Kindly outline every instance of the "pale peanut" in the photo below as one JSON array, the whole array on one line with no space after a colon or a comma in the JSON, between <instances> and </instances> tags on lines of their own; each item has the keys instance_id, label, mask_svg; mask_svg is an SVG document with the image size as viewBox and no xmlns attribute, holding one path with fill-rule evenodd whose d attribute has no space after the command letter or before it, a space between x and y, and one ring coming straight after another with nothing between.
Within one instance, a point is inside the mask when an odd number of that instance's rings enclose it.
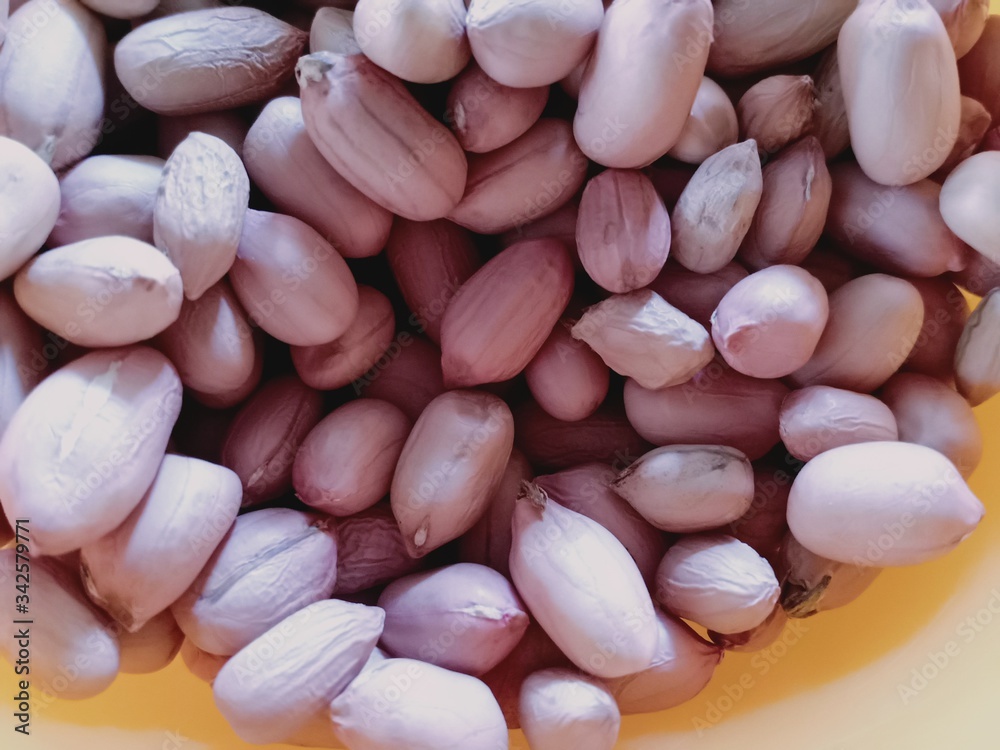
<instances>
[{"instance_id":1,"label":"pale peanut","mask_svg":"<svg viewBox=\"0 0 1000 750\"><path fill-rule=\"evenodd\" d=\"M86 157L101 137L101 120L104 108L107 37L99 19L76 0L30 0L11 16L5 41L0 52L0 134L21 142L58 171Z\"/></svg>"},{"instance_id":2,"label":"pale peanut","mask_svg":"<svg viewBox=\"0 0 1000 750\"><path fill-rule=\"evenodd\" d=\"M589 158L609 167L632 168L646 166L668 152L681 137L704 74L712 36L713 8L709 0L629 0L611 6L607 12L580 87L578 108L574 120L574 132L578 145ZM645 71L641 77L632 75L637 68Z\"/></svg>"},{"instance_id":3,"label":"pale peanut","mask_svg":"<svg viewBox=\"0 0 1000 750\"><path fill-rule=\"evenodd\" d=\"M0 442L0 493L5 513L12 518L31 518L31 548L34 554L60 555L91 543L121 524L142 499L155 476L180 409L181 383L172 365L159 353L144 346L90 352L52 374L34 389L15 414Z\"/></svg>"},{"instance_id":4,"label":"pale peanut","mask_svg":"<svg viewBox=\"0 0 1000 750\"><path fill-rule=\"evenodd\" d=\"M0 204L3 208L0 214L0 280L9 277L43 246L46 237L56 224L60 211L60 185L55 175L45 162L25 146L10 138L0 137Z\"/></svg>"},{"instance_id":5,"label":"pale peanut","mask_svg":"<svg viewBox=\"0 0 1000 750\"><path fill-rule=\"evenodd\" d=\"M144 107L160 114L179 115L238 107L273 96L291 76L296 60L306 44L307 34L258 9L238 7L220 7L173 14L145 23L124 37L115 47L114 64L119 78L130 95Z\"/></svg>"},{"instance_id":6,"label":"pale peanut","mask_svg":"<svg viewBox=\"0 0 1000 750\"><path fill-rule=\"evenodd\" d=\"M90 347L109 347L138 343L163 331L179 317L183 296L181 279L178 269L152 245L125 236L109 236L85 240L48 251L38 256L22 268L15 278L14 291L19 304L37 322L74 343Z\"/></svg>"},{"instance_id":7,"label":"pale peanut","mask_svg":"<svg viewBox=\"0 0 1000 750\"><path fill-rule=\"evenodd\" d=\"M196 300L227 273L235 260L249 199L249 178L238 155L219 138L201 133L192 133L176 147L164 166L153 214L154 242L180 270L186 298Z\"/></svg>"}]
</instances>

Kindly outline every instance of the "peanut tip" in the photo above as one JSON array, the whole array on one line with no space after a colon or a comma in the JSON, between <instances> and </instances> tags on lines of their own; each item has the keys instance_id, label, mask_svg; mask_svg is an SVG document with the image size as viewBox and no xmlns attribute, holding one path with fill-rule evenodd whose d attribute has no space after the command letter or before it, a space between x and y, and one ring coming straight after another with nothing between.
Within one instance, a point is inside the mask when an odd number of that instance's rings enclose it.
<instances>
[{"instance_id":1,"label":"peanut tip","mask_svg":"<svg viewBox=\"0 0 1000 750\"><path fill-rule=\"evenodd\" d=\"M816 614L820 611L819 604L831 581L831 576L827 575L823 577L819 584L814 587L810 588L794 584L787 584L784 592L781 604L787 615L793 618L805 618Z\"/></svg>"},{"instance_id":2,"label":"peanut tip","mask_svg":"<svg viewBox=\"0 0 1000 750\"><path fill-rule=\"evenodd\" d=\"M520 484L520 490L517 497L517 501L523 501L531 503L534 507L540 510L544 510L548 501L548 496L544 490L538 485L532 482L523 479Z\"/></svg>"},{"instance_id":3,"label":"peanut tip","mask_svg":"<svg viewBox=\"0 0 1000 750\"><path fill-rule=\"evenodd\" d=\"M316 83L320 82L327 72L333 68L334 63L330 58L334 56L330 53L316 53L301 57L296 65L295 69L296 79L300 86L304 86L310 83Z\"/></svg>"}]
</instances>

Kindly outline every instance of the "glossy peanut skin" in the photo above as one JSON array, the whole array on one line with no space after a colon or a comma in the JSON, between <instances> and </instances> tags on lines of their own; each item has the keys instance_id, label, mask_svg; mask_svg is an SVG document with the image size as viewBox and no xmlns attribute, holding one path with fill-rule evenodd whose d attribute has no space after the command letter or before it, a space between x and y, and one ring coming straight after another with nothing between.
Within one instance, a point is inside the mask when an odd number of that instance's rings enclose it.
<instances>
[{"instance_id":1,"label":"glossy peanut skin","mask_svg":"<svg viewBox=\"0 0 1000 750\"><path fill-rule=\"evenodd\" d=\"M828 451L809 462L796 478L789 498L788 517L791 532L809 551L835 561L857 565L882 567L912 564L936 558L952 549L974 530L984 515L982 503L972 493L953 464L944 456L931 448L906 442L878 442L839 447Z\"/></svg>"},{"instance_id":2,"label":"glossy peanut skin","mask_svg":"<svg viewBox=\"0 0 1000 750\"><path fill-rule=\"evenodd\" d=\"M327 237L338 251L346 257L367 257L377 254L385 244L392 220L390 213L360 192L338 173L321 155L307 133L299 100L295 97L286 96L271 100L264 108L247 133L242 145L242 157L251 178L278 209L311 225Z\"/></svg>"},{"instance_id":3,"label":"glossy peanut skin","mask_svg":"<svg viewBox=\"0 0 1000 750\"><path fill-rule=\"evenodd\" d=\"M625 408L630 423L643 438L657 445L687 444L722 444L741 450L752 460L762 457L779 442L778 417L781 403L789 389L779 381L750 378L714 361L687 383L655 391L645 389L631 379L625 384ZM737 411L745 416L743 420L733 420L731 415Z\"/></svg>"},{"instance_id":4,"label":"glossy peanut skin","mask_svg":"<svg viewBox=\"0 0 1000 750\"><path fill-rule=\"evenodd\" d=\"M513 417L507 405L494 395L482 391L458 390L444 393L429 404L417 420L404 445L392 479L390 494L392 508L411 556L420 557L463 534L479 519L500 482L512 448L514 435ZM451 462L449 472L443 472L438 468L444 460Z\"/></svg>"},{"instance_id":5,"label":"glossy peanut skin","mask_svg":"<svg viewBox=\"0 0 1000 750\"><path fill-rule=\"evenodd\" d=\"M822 385L815 385L794 391L786 397L782 404L780 419L781 438L791 454L800 460L807 461L827 450L844 445L868 442L895 440L899 438L898 426L891 410L878 399L868 395Z\"/></svg>"},{"instance_id":6,"label":"glossy peanut skin","mask_svg":"<svg viewBox=\"0 0 1000 750\"><path fill-rule=\"evenodd\" d=\"M565 246L554 239L523 241L503 251L477 271L459 290L445 312L441 328L442 368L446 383L452 386L465 387L506 380L523 370L542 346L568 302L573 286L573 271L571 258Z\"/></svg>"},{"instance_id":7,"label":"glossy peanut skin","mask_svg":"<svg viewBox=\"0 0 1000 750\"><path fill-rule=\"evenodd\" d=\"M432 118L407 91L401 81L360 55L347 56L322 51L302 58L296 68L301 91L302 111L307 131L316 147L334 169L359 190L380 205L405 218L423 221L444 217L459 202L465 189L467 166L465 154L450 131ZM359 149L343 136L352 132L367 132L365 149Z\"/></svg>"},{"instance_id":8,"label":"glossy peanut skin","mask_svg":"<svg viewBox=\"0 0 1000 750\"><path fill-rule=\"evenodd\" d=\"M883 384L904 362L916 344L924 319L923 302L915 287L907 281L883 274L871 274L851 281L838 289L830 298L830 321L811 359L805 365L790 376L790 381L799 387L821 384L869 393Z\"/></svg>"},{"instance_id":9,"label":"glossy peanut skin","mask_svg":"<svg viewBox=\"0 0 1000 750\"><path fill-rule=\"evenodd\" d=\"M318 423L304 439L295 456L292 478L297 496L310 506L335 516L349 516L373 506L387 494L396 464L412 424L402 411L388 402L374 399L360 399L348 403L335 410Z\"/></svg>"},{"instance_id":10,"label":"glossy peanut skin","mask_svg":"<svg viewBox=\"0 0 1000 750\"><path fill-rule=\"evenodd\" d=\"M597 354L584 344L572 338L565 322L561 321L555 327L543 346L525 369L526 380L534 398L551 416L564 421L576 421L592 415L608 395L610 371Z\"/></svg>"}]
</instances>

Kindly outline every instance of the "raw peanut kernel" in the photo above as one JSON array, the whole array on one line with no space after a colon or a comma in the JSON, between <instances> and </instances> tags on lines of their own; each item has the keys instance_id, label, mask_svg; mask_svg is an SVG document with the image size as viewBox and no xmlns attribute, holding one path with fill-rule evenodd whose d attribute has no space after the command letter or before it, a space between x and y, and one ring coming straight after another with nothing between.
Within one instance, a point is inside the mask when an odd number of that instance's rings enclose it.
<instances>
[{"instance_id":1,"label":"raw peanut kernel","mask_svg":"<svg viewBox=\"0 0 1000 750\"><path fill-rule=\"evenodd\" d=\"M862 0L840 31L838 44L839 65L853 151L862 169L874 181L887 186L907 185L929 176L945 162L957 139L961 110L959 77L955 54L941 18L926 0Z\"/></svg>"},{"instance_id":2,"label":"raw peanut kernel","mask_svg":"<svg viewBox=\"0 0 1000 750\"><path fill-rule=\"evenodd\" d=\"M724 148L705 159L682 191L672 214L672 257L685 268L700 274L717 273L732 261L751 226L761 198L763 187L763 176L756 141L750 140Z\"/></svg>"},{"instance_id":3,"label":"raw peanut kernel","mask_svg":"<svg viewBox=\"0 0 1000 750\"><path fill-rule=\"evenodd\" d=\"M468 4L467 25L472 51L477 63L495 80L505 85L523 88L547 85L562 79L585 59L591 48L604 15L602 4L597 0L507 0L501 3L490 0L471 0Z\"/></svg>"},{"instance_id":4,"label":"raw peanut kernel","mask_svg":"<svg viewBox=\"0 0 1000 750\"><path fill-rule=\"evenodd\" d=\"M654 608L640 572L626 549L609 531L596 522L556 503L538 485L525 483L515 505L510 566L514 583L533 615L560 648L579 668L602 678L622 677L647 667L652 661L658 638ZM613 652L602 652L599 644L616 643Z\"/></svg>"},{"instance_id":5,"label":"raw peanut kernel","mask_svg":"<svg viewBox=\"0 0 1000 750\"><path fill-rule=\"evenodd\" d=\"M14 279L14 292L19 304L36 322L82 346L107 347L138 343L163 331L179 317L183 298L181 277L177 268L151 245L129 237L111 236L85 240L48 251L37 256L22 268Z\"/></svg>"},{"instance_id":6,"label":"raw peanut kernel","mask_svg":"<svg viewBox=\"0 0 1000 750\"><path fill-rule=\"evenodd\" d=\"M321 51L301 58L296 67L296 75L301 91L302 111L306 129L316 147L333 168L366 196L393 212L411 220L425 221L445 216L459 202L465 189L467 166L465 154L449 130L431 117L405 88L401 81L360 55L347 56ZM364 141L354 141L349 134L365 133Z\"/></svg>"},{"instance_id":7,"label":"raw peanut kernel","mask_svg":"<svg viewBox=\"0 0 1000 750\"><path fill-rule=\"evenodd\" d=\"M359 0L355 8L353 20L354 37L362 52L377 65L404 80L416 83L436 83L453 78L464 68L471 55L465 29L465 6L462 0Z\"/></svg>"},{"instance_id":8,"label":"raw peanut kernel","mask_svg":"<svg viewBox=\"0 0 1000 750\"><path fill-rule=\"evenodd\" d=\"M249 198L250 185L248 175L238 155L219 138L201 133L192 133L176 147L164 166L153 214L153 230L154 242L180 270L186 298L196 300L227 273L235 260Z\"/></svg>"},{"instance_id":9,"label":"raw peanut kernel","mask_svg":"<svg viewBox=\"0 0 1000 750\"><path fill-rule=\"evenodd\" d=\"M105 101L105 77L108 38L98 17L76 0L30 0L11 16L0 58L0 134L21 142L55 170L62 170L86 156L102 137L102 117Z\"/></svg>"},{"instance_id":10,"label":"raw peanut kernel","mask_svg":"<svg viewBox=\"0 0 1000 750\"><path fill-rule=\"evenodd\" d=\"M33 554L60 555L83 547L119 526L138 504L153 481L180 410L181 384L174 368L160 353L145 346L92 351L53 373L34 389L13 417L0 443L0 497L8 518L31 518L31 547Z\"/></svg>"},{"instance_id":11,"label":"raw peanut kernel","mask_svg":"<svg viewBox=\"0 0 1000 750\"><path fill-rule=\"evenodd\" d=\"M602 173L588 183L581 200L576 236L577 251L584 268L595 282L612 293L626 293L646 286L656 278L667 259L671 245L670 218L650 179L638 171L612 169Z\"/></svg>"},{"instance_id":12,"label":"raw peanut kernel","mask_svg":"<svg viewBox=\"0 0 1000 750\"><path fill-rule=\"evenodd\" d=\"M237 107L273 96L291 76L296 61L307 41L307 34L256 8L222 7L173 14L142 24L122 39L115 48L114 61L116 73L129 94L144 107L162 114L181 115Z\"/></svg>"},{"instance_id":13,"label":"raw peanut kernel","mask_svg":"<svg viewBox=\"0 0 1000 750\"><path fill-rule=\"evenodd\" d=\"M879 567L914 564L936 558L951 550L976 528L985 512L981 502L972 493L954 465L940 453L924 446L900 442L876 442L833 448L810 461L795 479L789 499L788 522L794 537L811 552L837 562ZM897 524L903 532L887 546L880 538L891 524Z\"/></svg>"},{"instance_id":14,"label":"raw peanut kernel","mask_svg":"<svg viewBox=\"0 0 1000 750\"><path fill-rule=\"evenodd\" d=\"M736 110L740 125L740 136L745 139L754 139L763 153L772 154L809 131L813 124L816 105L816 91L811 76L772 76L761 81L750 88L739 101Z\"/></svg>"},{"instance_id":15,"label":"raw peanut kernel","mask_svg":"<svg viewBox=\"0 0 1000 750\"><path fill-rule=\"evenodd\" d=\"M505 403L491 394L480 391L451 391L443 394L429 404L416 422L404 445L390 488L392 508L411 556L420 557L465 533L478 521L501 481L513 444L513 417ZM450 471L445 474L436 468L444 461L450 461Z\"/></svg>"},{"instance_id":16,"label":"raw peanut kernel","mask_svg":"<svg viewBox=\"0 0 1000 750\"><path fill-rule=\"evenodd\" d=\"M572 336L585 342L596 351L611 369L634 380L645 388L659 389L684 383L711 361L715 351L709 335L704 328L650 290L641 290L620 295L615 295L588 309L572 329Z\"/></svg>"},{"instance_id":17,"label":"raw peanut kernel","mask_svg":"<svg viewBox=\"0 0 1000 750\"><path fill-rule=\"evenodd\" d=\"M754 3L743 0L716 0L714 4L717 21L708 64L709 71L727 77L738 77L809 57L836 40L839 29L857 5L857 0L823 0L819 2L802 2L798 0L758 0Z\"/></svg>"},{"instance_id":18,"label":"raw peanut kernel","mask_svg":"<svg viewBox=\"0 0 1000 750\"><path fill-rule=\"evenodd\" d=\"M573 267L568 251L560 242L549 239L522 241L501 252L475 273L460 289L447 308L441 327L442 367L446 384L459 387L504 381L522 371L542 346L565 308L573 288Z\"/></svg>"},{"instance_id":19,"label":"raw peanut kernel","mask_svg":"<svg viewBox=\"0 0 1000 750\"><path fill-rule=\"evenodd\" d=\"M739 134L739 128L736 111L726 92L712 79L704 77L697 93L691 112L678 140L667 154L673 158L687 163L700 164L717 152L737 142Z\"/></svg>"},{"instance_id":20,"label":"raw peanut kernel","mask_svg":"<svg viewBox=\"0 0 1000 750\"><path fill-rule=\"evenodd\" d=\"M242 156L251 179L279 210L305 222L324 235L344 257L367 257L377 254L385 244L392 220L391 214L359 191L346 180L321 156L306 130L298 97L285 96L270 100L247 133Z\"/></svg>"},{"instance_id":21,"label":"raw peanut kernel","mask_svg":"<svg viewBox=\"0 0 1000 750\"><path fill-rule=\"evenodd\" d=\"M608 167L635 168L646 166L665 154L679 141L701 84L712 38L713 9L709 0L631 0L611 5L606 14L592 55L584 72L579 94L579 105L574 118L574 132L578 145L588 157ZM642 70L644 75L634 76L635 70Z\"/></svg>"}]
</instances>

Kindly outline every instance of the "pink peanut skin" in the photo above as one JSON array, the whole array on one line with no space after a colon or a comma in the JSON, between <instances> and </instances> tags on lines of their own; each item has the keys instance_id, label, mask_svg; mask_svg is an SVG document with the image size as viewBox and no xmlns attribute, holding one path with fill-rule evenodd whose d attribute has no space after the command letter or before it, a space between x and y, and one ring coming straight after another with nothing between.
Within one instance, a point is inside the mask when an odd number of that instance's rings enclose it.
<instances>
[{"instance_id":1,"label":"pink peanut skin","mask_svg":"<svg viewBox=\"0 0 1000 750\"><path fill-rule=\"evenodd\" d=\"M569 330L568 321L563 320L556 324L547 340L525 369L525 375L528 387L538 404L555 418L564 421L576 421L584 419L594 413L607 396L610 380L610 370L597 354L584 343L574 339Z\"/></svg>"},{"instance_id":2,"label":"pink peanut skin","mask_svg":"<svg viewBox=\"0 0 1000 750\"><path fill-rule=\"evenodd\" d=\"M233 108L266 99L276 94L290 77L297 59L308 42L308 34L259 9L231 7L205 8L159 18L138 26L116 44L114 56L115 70L125 89L143 106L160 114L181 115ZM164 37L170 40L170 44L161 42Z\"/></svg>"},{"instance_id":3,"label":"pink peanut skin","mask_svg":"<svg viewBox=\"0 0 1000 750\"><path fill-rule=\"evenodd\" d=\"M518 645L510 655L492 670L482 676L483 681L491 688L504 714L509 728L514 729L520 728L519 698L523 682L531 674L541 669L560 666L569 666L570 662L538 624L533 620Z\"/></svg>"},{"instance_id":4,"label":"pink peanut skin","mask_svg":"<svg viewBox=\"0 0 1000 750\"><path fill-rule=\"evenodd\" d=\"M401 409L414 422L429 402L445 391L441 366L441 355L439 350L425 339L414 336L402 330L372 369L356 381L353 388L356 394L388 401Z\"/></svg>"},{"instance_id":5,"label":"pink peanut skin","mask_svg":"<svg viewBox=\"0 0 1000 750\"><path fill-rule=\"evenodd\" d=\"M780 427L782 439L791 454L800 460L807 461L827 450L844 445L866 442L897 440L899 436L896 420L888 406L873 396L817 384L793 392L783 401L780 418Z\"/></svg>"},{"instance_id":6,"label":"pink peanut skin","mask_svg":"<svg viewBox=\"0 0 1000 750\"><path fill-rule=\"evenodd\" d=\"M459 289L481 265L478 252L470 232L448 221L415 222L396 217L385 250L390 269L408 307L412 312L411 322L436 343L440 342L442 319L449 304Z\"/></svg>"},{"instance_id":7,"label":"pink peanut skin","mask_svg":"<svg viewBox=\"0 0 1000 750\"><path fill-rule=\"evenodd\" d=\"M960 271L965 265L965 244L951 232L942 218L938 207L941 187L927 178L910 185L889 189L873 181L854 163L837 164L831 169L832 193L825 231L841 251L886 272L907 276L932 277L951 271Z\"/></svg>"},{"instance_id":8,"label":"pink peanut skin","mask_svg":"<svg viewBox=\"0 0 1000 750\"><path fill-rule=\"evenodd\" d=\"M974 46L958 63L962 94L981 102L991 114L994 122L1000 122L1000 72L995 64L997 50L1000 50L1000 17L991 14L987 19L984 30Z\"/></svg>"},{"instance_id":9,"label":"pink peanut skin","mask_svg":"<svg viewBox=\"0 0 1000 750\"><path fill-rule=\"evenodd\" d=\"M447 391L432 401L418 418L404 445L393 475L390 491L391 506L411 556L421 557L464 534L479 520L500 483L512 449L514 434L513 417L505 402L492 394L473 390ZM449 468L443 472L439 467L446 462Z\"/></svg>"},{"instance_id":10,"label":"pink peanut skin","mask_svg":"<svg viewBox=\"0 0 1000 750\"><path fill-rule=\"evenodd\" d=\"M471 563L459 563L431 571L413 574L393 582L379 596L379 605L387 614L381 642L392 655L420 659L450 670L480 676L496 666L511 653L523 636L530 622L526 608L512 585L503 575L485 566Z\"/></svg>"},{"instance_id":11,"label":"pink peanut skin","mask_svg":"<svg viewBox=\"0 0 1000 750\"><path fill-rule=\"evenodd\" d=\"M782 151L764 167L761 199L749 231L738 252L738 259L753 270L776 264L799 264L816 245L822 235L831 200L832 184L821 143L813 136L808 136Z\"/></svg>"},{"instance_id":12,"label":"pink peanut skin","mask_svg":"<svg viewBox=\"0 0 1000 750\"><path fill-rule=\"evenodd\" d=\"M711 328L711 316L726 293L750 273L737 262L731 262L718 271L704 274L689 271L669 260L663 270L649 286L668 302L707 328Z\"/></svg>"},{"instance_id":13,"label":"pink peanut skin","mask_svg":"<svg viewBox=\"0 0 1000 750\"><path fill-rule=\"evenodd\" d=\"M337 573L334 594L339 597L348 597L388 583L424 567L423 560L411 557L388 503L380 503L366 510L338 521L338 553L336 563Z\"/></svg>"},{"instance_id":14,"label":"pink peanut skin","mask_svg":"<svg viewBox=\"0 0 1000 750\"><path fill-rule=\"evenodd\" d=\"M880 390L880 397L892 411L898 425L899 439L933 448L949 458L965 478L969 477L981 461L983 453L983 435L972 409L967 401L947 384L938 379L917 373L897 373Z\"/></svg>"},{"instance_id":15,"label":"pink peanut skin","mask_svg":"<svg viewBox=\"0 0 1000 750\"><path fill-rule=\"evenodd\" d=\"M777 558L787 528L786 513L788 496L793 478L788 470L765 460L754 466L754 496L749 509L744 515L719 529L723 533L730 535L750 546L760 555L773 564Z\"/></svg>"},{"instance_id":16,"label":"pink peanut skin","mask_svg":"<svg viewBox=\"0 0 1000 750\"><path fill-rule=\"evenodd\" d=\"M650 445L629 422L620 401L609 400L587 418L574 422L564 422L553 417L531 400L520 405L515 412L517 444L534 466L552 470L567 469L584 463L597 461L617 464L622 469L649 449Z\"/></svg>"},{"instance_id":17,"label":"pink peanut skin","mask_svg":"<svg viewBox=\"0 0 1000 750\"><path fill-rule=\"evenodd\" d=\"M158 672L171 664L182 648L184 637L172 615L168 610L155 617L146 625L135 633L119 633L120 661L120 671L125 674L148 674Z\"/></svg>"},{"instance_id":18,"label":"pink peanut skin","mask_svg":"<svg viewBox=\"0 0 1000 750\"><path fill-rule=\"evenodd\" d=\"M515 448L511 453L499 484L491 499L485 512L472 528L462 536L459 545L459 555L462 561L486 565L509 577L509 559L512 535L511 522L515 503L522 482L533 480L534 474L532 467L523 453Z\"/></svg>"},{"instance_id":19,"label":"pink peanut skin","mask_svg":"<svg viewBox=\"0 0 1000 750\"><path fill-rule=\"evenodd\" d=\"M629 552L647 583L652 582L656 569L666 550L666 536L643 518L624 500L610 488L618 474L610 464L591 462L555 473L537 477L535 481L556 502L599 523L611 532Z\"/></svg>"},{"instance_id":20,"label":"pink peanut skin","mask_svg":"<svg viewBox=\"0 0 1000 750\"><path fill-rule=\"evenodd\" d=\"M358 290L351 271L336 250L312 227L290 216L250 209L246 214L236 259L228 274L234 290L253 321L272 336L294 346L310 346L326 343L344 334L358 313Z\"/></svg>"},{"instance_id":21,"label":"pink peanut skin","mask_svg":"<svg viewBox=\"0 0 1000 750\"><path fill-rule=\"evenodd\" d=\"M333 390L357 381L377 362L391 344L395 330L395 316L391 301L381 292L372 287L361 284L358 288L358 311L348 328L338 337L330 342L311 346L291 346L292 361L298 374L307 385L322 390Z\"/></svg>"},{"instance_id":22,"label":"pink peanut skin","mask_svg":"<svg viewBox=\"0 0 1000 750\"><path fill-rule=\"evenodd\" d=\"M322 396L292 375L271 379L241 408L229 428L222 446L221 462L239 476L244 487L243 506L249 506L275 499L291 489L294 458L301 443L322 416Z\"/></svg>"},{"instance_id":23,"label":"pink peanut skin","mask_svg":"<svg viewBox=\"0 0 1000 750\"><path fill-rule=\"evenodd\" d=\"M520 137L503 147L491 152L470 157L468 180L462 200L448 214L449 219L480 234L496 234L518 228L552 213L568 202L584 182L588 162L575 143L568 122L559 119L542 118Z\"/></svg>"},{"instance_id":24,"label":"pink peanut skin","mask_svg":"<svg viewBox=\"0 0 1000 750\"><path fill-rule=\"evenodd\" d=\"M918 290L906 280L883 274L868 274L846 283L829 296L830 311L829 322L810 360L789 376L789 382L798 387L810 385L828 385L864 393L878 389L903 364L916 344L924 319L924 306Z\"/></svg>"},{"instance_id":25,"label":"pink peanut skin","mask_svg":"<svg viewBox=\"0 0 1000 750\"><path fill-rule=\"evenodd\" d=\"M226 408L239 404L259 386L263 368L262 337L261 331L252 329L249 317L237 298L229 282L224 279L210 288L196 300L184 300L178 320L156 338L156 345L175 365L183 383L197 401L214 408Z\"/></svg>"},{"instance_id":26,"label":"pink peanut skin","mask_svg":"<svg viewBox=\"0 0 1000 750\"><path fill-rule=\"evenodd\" d=\"M467 152L484 153L501 148L525 133L539 118L549 98L549 87L512 88L499 83L491 78L477 65L473 64L453 80L446 104L447 119L460 144Z\"/></svg>"},{"instance_id":27,"label":"pink peanut skin","mask_svg":"<svg viewBox=\"0 0 1000 750\"><path fill-rule=\"evenodd\" d=\"M827 323L829 312L827 293L820 282L806 271L796 266L778 265L757 272L736 284L720 302L712 318L712 337L717 349L730 366L746 375L766 379L786 376L805 364L813 354Z\"/></svg>"},{"instance_id":28,"label":"pink peanut skin","mask_svg":"<svg viewBox=\"0 0 1000 750\"><path fill-rule=\"evenodd\" d=\"M462 387L503 381L521 372L540 349L568 303L573 287L573 267L569 252L561 242L541 239L521 242L505 250L484 265L460 288L445 313L441 331L442 367L446 384L452 387Z\"/></svg>"},{"instance_id":29,"label":"pink peanut skin","mask_svg":"<svg viewBox=\"0 0 1000 750\"><path fill-rule=\"evenodd\" d=\"M335 516L348 516L371 507L388 493L393 471L412 423L401 410L387 402L374 399L360 399L348 403L335 410L316 425L301 444L295 458L292 477L297 497L312 507Z\"/></svg>"},{"instance_id":30,"label":"pink peanut skin","mask_svg":"<svg viewBox=\"0 0 1000 750\"><path fill-rule=\"evenodd\" d=\"M302 57L295 69L301 91L302 111L307 131L316 147L333 168L359 190L380 205L394 213L413 220L424 221L444 217L459 202L465 189L467 166L465 154L449 130L431 117L406 89L402 82L361 55L338 55L327 51ZM353 140L357 133L367 134L363 142Z\"/></svg>"},{"instance_id":31,"label":"pink peanut skin","mask_svg":"<svg viewBox=\"0 0 1000 750\"><path fill-rule=\"evenodd\" d=\"M626 412L630 423L643 438L657 445L684 444L716 444L727 445L743 452L752 460L760 459L779 442L778 416L781 403L789 389L779 381L754 379L736 372L716 361L710 364L687 383L655 391L644 389L631 379L626 382L624 394ZM733 419L733 414L741 414L741 419Z\"/></svg>"},{"instance_id":32,"label":"pink peanut skin","mask_svg":"<svg viewBox=\"0 0 1000 750\"><path fill-rule=\"evenodd\" d=\"M608 167L631 168L646 166L665 154L680 138L700 86L708 60L714 14L712 4L707 0L631 0L609 7L582 80L574 123L574 134L583 151L592 159ZM633 76L637 65L649 75Z\"/></svg>"},{"instance_id":33,"label":"pink peanut skin","mask_svg":"<svg viewBox=\"0 0 1000 750\"><path fill-rule=\"evenodd\" d=\"M391 213L360 192L335 170L320 154L306 130L299 98L288 96L274 99L266 105L245 136L242 156L251 179L279 210L300 219L319 231L346 257L369 257L377 254L384 246L392 221Z\"/></svg>"},{"instance_id":34,"label":"pink peanut skin","mask_svg":"<svg viewBox=\"0 0 1000 750\"><path fill-rule=\"evenodd\" d=\"M649 285L661 271L669 253L671 244L671 222L665 206L648 177L637 171L612 169L604 172L590 180L582 195L576 235L577 250L584 268L594 281L611 293L625 293Z\"/></svg>"},{"instance_id":35,"label":"pink peanut skin","mask_svg":"<svg viewBox=\"0 0 1000 750\"><path fill-rule=\"evenodd\" d=\"M684 622L662 611L656 611L659 638L658 646L651 665L638 673L608 681L608 686L615 697L623 714L639 714L665 710L689 701L706 687L724 653L716 646L706 641Z\"/></svg>"}]
</instances>

